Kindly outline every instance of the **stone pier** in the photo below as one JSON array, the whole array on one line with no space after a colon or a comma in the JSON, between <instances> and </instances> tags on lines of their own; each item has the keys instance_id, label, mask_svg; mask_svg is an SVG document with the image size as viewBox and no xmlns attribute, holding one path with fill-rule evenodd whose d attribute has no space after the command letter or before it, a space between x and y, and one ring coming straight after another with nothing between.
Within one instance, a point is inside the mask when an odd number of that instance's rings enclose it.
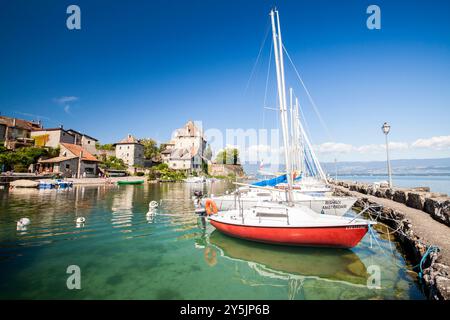
<instances>
[{"instance_id":1,"label":"stone pier","mask_svg":"<svg viewBox=\"0 0 450 320\"><path fill-rule=\"evenodd\" d=\"M446 194L430 192L429 188L423 187L410 189L379 187L373 185L358 182L338 181L332 181L336 194L356 196L358 200L355 206L363 207L364 203L377 204L382 206L380 217L380 221L399 231L397 236L409 258L415 264L420 263L429 246L435 245L441 249L439 253L428 255L425 262L423 277L425 288L430 299L443 300L450 300L450 199Z\"/></svg>"}]
</instances>

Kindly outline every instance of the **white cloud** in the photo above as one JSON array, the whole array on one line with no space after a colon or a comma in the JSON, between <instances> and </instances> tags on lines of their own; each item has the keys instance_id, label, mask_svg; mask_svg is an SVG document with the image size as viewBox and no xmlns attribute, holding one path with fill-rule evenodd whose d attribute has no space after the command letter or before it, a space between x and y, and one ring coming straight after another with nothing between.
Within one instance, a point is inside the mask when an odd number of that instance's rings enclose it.
<instances>
[{"instance_id":1,"label":"white cloud","mask_svg":"<svg viewBox=\"0 0 450 320\"><path fill-rule=\"evenodd\" d=\"M412 143L412 147L417 148L428 148L438 150L450 149L450 136L436 136L426 139L419 139Z\"/></svg>"},{"instance_id":2,"label":"white cloud","mask_svg":"<svg viewBox=\"0 0 450 320\"><path fill-rule=\"evenodd\" d=\"M363 154L370 153L377 153L381 152L385 150L385 145L379 144L371 144L369 145L363 145L358 147L354 147L354 149L355 151Z\"/></svg>"},{"instance_id":3,"label":"white cloud","mask_svg":"<svg viewBox=\"0 0 450 320\"><path fill-rule=\"evenodd\" d=\"M55 98L54 100L56 103L62 105L79 100L79 98L75 96L61 96L63 97Z\"/></svg>"},{"instance_id":4,"label":"white cloud","mask_svg":"<svg viewBox=\"0 0 450 320\"><path fill-rule=\"evenodd\" d=\"M70 111L71 103L79 100L79 98L75 96L61 96L63 97L55 98L53 99L56 104L64 106L63 107L65 113L70 114Z\"/></svg>"},{"instance_id":5,"label":"white cloud","mask_svg":"<svg viewBox=\"0 0 450 320\"><path fill-rule=\"evenodd\" d=\"M385 144L371 144L358 146L354 146L350 144L329 142L327 142L322 144L314 146L314 148L318 153L325 154L346 154L350 153L369 154L380 153L385 151ZM410 146L408 143L402 142L390 142L389 145L390 150L408 150Z\"/></svg>"},{"instance_id":6,"label":"white cloud","mask_svg":"<svg viewBox=\"0 0 450 320\"><path fill-rule=\"evenodd\" d=\"M314 146L314 149L319 153L348 153L352 152L354 149L353 145L341 143L326 142L319 145Z\"/></svg>"}]
</instances>

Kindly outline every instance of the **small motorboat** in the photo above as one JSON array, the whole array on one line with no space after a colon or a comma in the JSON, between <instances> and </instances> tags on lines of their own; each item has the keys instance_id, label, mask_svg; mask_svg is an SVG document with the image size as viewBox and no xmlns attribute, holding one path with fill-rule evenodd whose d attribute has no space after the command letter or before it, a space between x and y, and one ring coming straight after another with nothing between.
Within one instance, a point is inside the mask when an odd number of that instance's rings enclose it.
<instances>
[{"instance_id":1,"label":"small motorboat","mask_svg":"<svg viewBox=\"0 0 450 320\"><path fill-rule=\"evenodd\" d=\"M55 181L51 180L40 180L38 185L39 189L51 189L56 188L56 184Z\"/></svg>"},{"instance_id":2,"label":"small motorboat","mask_svg":"<svg viewBox=\"0 0 450 320\"><path fill-rule=\"evenodd\" d=\"M73 182L71 181L67 181L59 179L58 178L55 182L56 186L59 188L66 189L64 188L69 188L73 187Z\"/></svg>"},{"instance_id":3,"label":"small motorboat","mask_svg":"<svg viewBox=\"0 0 450 320\"><path fill-rule=\"evenodd\" d=\"M10 185L10 187L17 188L35 188L39 187L39 182L37 181L22 179L18 180L16 180L11 182Z\"/></svg>"},{"instance_id":4,"label":"small motorboat","mask_svg":"<svg viewBox=\"0 0 450 320\"><path fill-rule=\"evenodd\" d=\"M118 183L116 184L121 185L139 185L144 183L144 180L120 180L116 182Z\"/></svg>"},{"instance_id":5,"label":"small motorboat","mask_svg":"<svg viewBox=\"0 0 450 320\"><path fill-rule=\"evenodd\" d=\"M300 246L351 248L357 245L367 232L369 228L374 222L354 217L347 217L319 214L306 207L293 207L276 204L264 204L248 209L240 208L236 210L222 211L210 216L209 221L217 230L230 236L253 241L275 244Z\"/></svg>"}]
</instances>

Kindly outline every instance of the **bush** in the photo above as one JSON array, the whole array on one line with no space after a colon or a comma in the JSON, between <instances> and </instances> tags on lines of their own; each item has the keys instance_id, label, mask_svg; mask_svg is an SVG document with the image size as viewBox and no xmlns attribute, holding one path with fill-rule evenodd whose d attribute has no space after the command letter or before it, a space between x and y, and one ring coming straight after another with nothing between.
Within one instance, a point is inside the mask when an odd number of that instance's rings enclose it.
<instances>
[{"instance_id":1,"label":"bush","mask_svg":"<svg viewBox=\"0 0 450 320\"><path fill-rule=\"evenodd\" d=\"M148 175L149 179L152 180L158 179L170 181L179 181L186 178L186 176L183 172L175 170L169 168L167 164L163 163L151 168Z\"/></svg>"},{"instance_id":2,"label":"bush","mask_svg":"<svg viewBox=\"0 0 450 320\"><path fill-rule=\"evenodd\" d=\"M28 166L21 164L15 164L14 167L14 172L23 173L29 172L28 171Z\"/></svg>"},{"instance_id":3,"label":"bush","mask_svg":"<svg viewBox=\"0 0 450 320\"><path fill-rule=\"evenodd\" d=\"M143 172L136 172L136 176L143 176L146 174Z\"/></svg>"}]
</instances>

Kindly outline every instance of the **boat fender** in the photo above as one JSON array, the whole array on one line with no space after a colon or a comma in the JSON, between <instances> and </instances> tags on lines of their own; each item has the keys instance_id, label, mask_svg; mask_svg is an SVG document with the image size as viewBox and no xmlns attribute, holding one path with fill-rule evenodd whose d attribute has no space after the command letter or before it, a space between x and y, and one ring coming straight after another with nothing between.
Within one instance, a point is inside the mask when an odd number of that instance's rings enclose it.
<instances>
[{"instance_id":1,"label":"boat fender","mask_svg":"<svg viewBox=\"0 0 450 320\"><path fill-rule=\"evenodd\" d=\"M205 202L205 207L207 215L215 214L219 211L218 210L216 203L211 199L207 199Z\"/></svg>"}]
</instances>

